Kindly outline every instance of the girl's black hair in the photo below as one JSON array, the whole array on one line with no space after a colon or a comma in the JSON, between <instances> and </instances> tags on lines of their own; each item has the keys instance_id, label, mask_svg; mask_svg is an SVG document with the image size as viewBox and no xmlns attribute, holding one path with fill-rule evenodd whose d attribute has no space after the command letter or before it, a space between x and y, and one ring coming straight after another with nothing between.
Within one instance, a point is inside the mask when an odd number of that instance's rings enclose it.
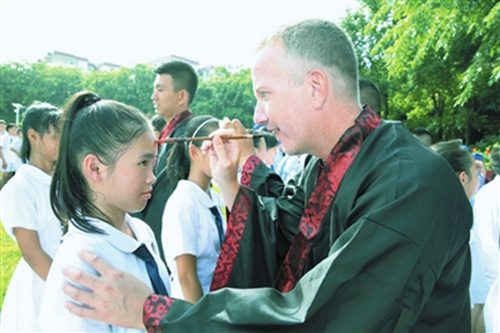
<instances>
[{"instance_id":1,"label":"girl's black hair","mask_svg":"<svg viewBox=\"0 0 500 333\"><path fill-rule=\"evenodd\" d=\"M118 160L141 135L149 131L153 135L148 119L137 109L119 102L110 100L103 100L93 92L83 91L72 96L65 107L62 120L62 128L59 155L52 181L50 195L52 208L56 216L64 223L70 221L80 230L92 233L104 233L101 229L97 228L88 222L86 217L92 217L100 219L111 224L110 219L92 202L95 195L89 186L82 172L82 162L88 154L95 154L103 164L110 166L111 171Z\"/></svg>"},{"instance_id":2,"label":"girl's black hair","mask_svg":"<svg viewBox=\"0 0 500 333\"><path fill-rule=\"evenodd\" d=\"M23 139L21 149L21 158L24 163L28 162L31 152L31 145L28 136L28 132L31 128L41 136L52 131L60 134L60 122L62 111L56 107L47 103L35 102L27 108L24 113L22 127Z\"/></svg>"},{"instance_id":3,"label":"girl's black hair","mask_svg":"<svg viewBox=\"0 0 500 333\"><path fill-rule=\"evenodd\" d=\"M460 142L453 140L436 143L430 147L436 152L446 159L456 173L459 174L463 171L469 176L472 165L475 163L471 153L468 151L460 147Z\"/></svg>"},{"instance_id":4,"label":"girl's black hair","mask_svg":"<svg viewBox=\"0 0 500 333\"><path fill-rule=\"evenodd\" d=\"M167 163L167 175L170 180L175 183L182 179L187 179L190 169L189 141L184 143L175 143L170 152ZM191 118L186 125L183 136L187 138L192 137L200 137L207 136L215 130L219 128L219 123L218 119L207 115L202 115ZM191 143L197 147L201 147L203 141L194 141Z\"/></svg>"}]
</instances>

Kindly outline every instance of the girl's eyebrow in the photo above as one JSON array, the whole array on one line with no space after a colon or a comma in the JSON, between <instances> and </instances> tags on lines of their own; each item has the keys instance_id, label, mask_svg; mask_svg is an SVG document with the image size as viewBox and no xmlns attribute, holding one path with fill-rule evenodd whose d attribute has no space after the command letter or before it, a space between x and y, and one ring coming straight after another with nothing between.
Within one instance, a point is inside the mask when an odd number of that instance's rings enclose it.
<instances>
[{"instance_id":1,"label":"girl's eyebrow","mask_svg":"<svg viewBox=\"0 0 500 333\"><path fill-rule=\"evenodd\" d=\"M156 155L154 153L146 152L147 153L143 153L140 155L140 159L151 159L155 158Z\"/></svg>"}]
</instances>

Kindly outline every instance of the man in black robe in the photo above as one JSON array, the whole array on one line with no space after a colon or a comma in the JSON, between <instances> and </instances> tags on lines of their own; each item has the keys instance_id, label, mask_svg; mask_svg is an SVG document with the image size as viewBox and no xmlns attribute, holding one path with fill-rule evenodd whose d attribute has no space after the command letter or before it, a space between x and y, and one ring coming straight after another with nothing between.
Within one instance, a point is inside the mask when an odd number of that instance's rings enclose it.
<instances>
[{"instance_id":1,"label":"man in black robe","mask_svg":"<svg viewBox=\"0 0 500 333\"><path fill-rule=\"evenodd\" d=\"M90 288L91 293L66 285L65 290L73 299L91 305L92 310L68 303L68 309L78 315L120 325L158 331L249 331L266 330L299 331L420 331L453 332L470 330L470 309L468 295L470 268L468 242L472 216L470 206L461 186L448 164L420 143L399 123L383 121L368 107L362 108L359 102L357 63L353 47L344 32L333 23L319 20L308 20L284 28L261 44L252 74L254 89L257 100L254 121L274 131L288 154L313 154L300 176L283 188L281 195L253 192L254 178L263 179L259 159L250 156L244 164L240 184L236 178L240 153L236 140L223 140L217 135L203 147L211 156L212 175L219 184L230 213L226 235L212 284L212 291L194 305L162 295L151 294L151 290L92 254L82 253L81 257L101 274L98 278L69 268L64 273L75 282ZM228 135L232 130L220 130L219 135Z\"/></svg>"}]
</instances>

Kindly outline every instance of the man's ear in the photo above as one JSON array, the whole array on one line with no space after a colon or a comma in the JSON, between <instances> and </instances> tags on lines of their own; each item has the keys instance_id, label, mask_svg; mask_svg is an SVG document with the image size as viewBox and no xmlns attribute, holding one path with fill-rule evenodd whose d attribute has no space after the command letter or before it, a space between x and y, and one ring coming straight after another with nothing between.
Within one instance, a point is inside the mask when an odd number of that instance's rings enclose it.
<instances>
[{"instance_id":1,"label":"man's ear","mask_svg":"<svg viewBox=\"0 0 500 333\"><path fill-rule=\"evenodd\" d=\"M188 92L184 89L182 89L176 93L178 93L178 101L179 105L184 104L188 104L189 96Z\"/></svg>"},{"instance_id":2,"label":"man's ear","mask_svg":"<svg viewBox=\"0 0 500 333\"><path fill-rule=\"evenodd\" d=\"M310 89L310 96L312 100L313 105L315 109L319 109L323 108L326 99L328 88L329 81L326 73L319 69L313 69L308 73L307 78Z\"/></svg>"},{"instance_id":3,"label":"man's ear","mask_svg":"<svg viewBox=\"0 0 500 333\"><path fill-rule=\"evenodd\" d=\"M95 182L99 182L103 179L104 165L102 164L97 156L93 154L89 154L84 157L82 164L82 171L85 176L89 179Z\"/></svg>"}]
</instances>

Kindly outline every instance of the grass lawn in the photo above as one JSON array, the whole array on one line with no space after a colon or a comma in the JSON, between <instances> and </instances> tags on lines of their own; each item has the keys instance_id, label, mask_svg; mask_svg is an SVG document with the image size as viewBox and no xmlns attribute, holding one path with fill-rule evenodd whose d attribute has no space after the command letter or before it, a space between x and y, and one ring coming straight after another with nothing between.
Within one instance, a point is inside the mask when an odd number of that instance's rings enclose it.
<instances>
[{"instance_id":1,"label":"grass lawn","mask_svg":"<svg viewBox=\"0 0 500 333\"><path fill-rule=\"evenodd\" d=\"M10 281L11 277L18 262L21 257L21 254L17 245L6 233L0 221L0 309L1 311L6 290Z\"/></svg>"}]
</instances>

